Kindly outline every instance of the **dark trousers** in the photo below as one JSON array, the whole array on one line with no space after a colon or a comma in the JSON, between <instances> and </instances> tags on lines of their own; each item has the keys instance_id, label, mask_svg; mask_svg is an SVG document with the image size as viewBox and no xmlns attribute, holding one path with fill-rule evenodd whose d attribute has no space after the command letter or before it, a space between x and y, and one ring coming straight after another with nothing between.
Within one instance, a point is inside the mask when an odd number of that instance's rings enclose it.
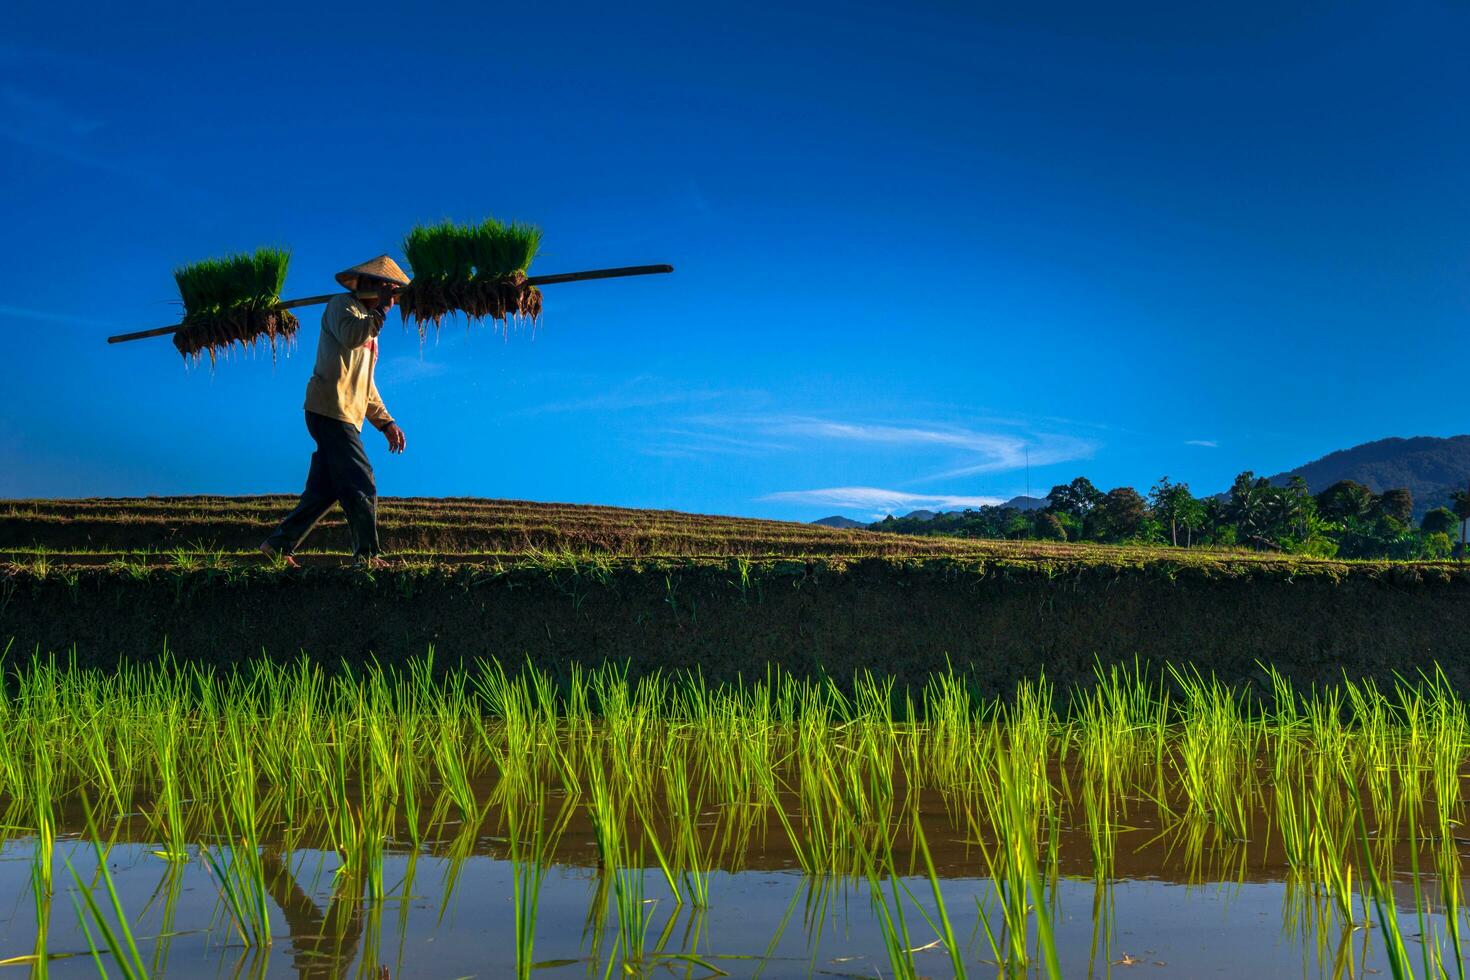
<instances>
[{"instance_id":1,"label":"dark trousers","mask_svg":"<svg viewBox=\"0 0 1470 980\"><path fill-rule=\"evenodd\" d=\"M373 471L356 426L307 411L305 415L307 429L318 447L312 458L305 488L297 505L265 542L273 549L283 554L292 554L316 524L336 502L341 504L351 533L354 554L363 557L377 555L379 550L376 522L376 489Z\"/></svg>"}]
</instances>

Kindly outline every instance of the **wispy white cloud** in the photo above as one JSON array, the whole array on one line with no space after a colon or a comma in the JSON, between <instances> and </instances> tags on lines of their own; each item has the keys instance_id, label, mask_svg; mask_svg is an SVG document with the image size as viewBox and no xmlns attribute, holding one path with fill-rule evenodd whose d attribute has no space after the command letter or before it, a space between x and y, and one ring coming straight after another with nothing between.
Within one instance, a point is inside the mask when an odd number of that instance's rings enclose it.
<instances>
[{"instance_id":1,"label":"wispy white cloud","mask_svg":"<svg viewBox=\"0 0 1470 980\"><path fill-rule=\"evenodd\" d=\"M918 478L920 482L1018 470L1028 467L1038 467L1093 458L1098 443L1077 437L1047 433L1035 433L1023 437L1009 438L988 453L980 453L980 459Z\"/></svg>"},{"instance_id":2,"label":"wispy white cloud","mask_svg":"<svg viewBox=\"0 0 1470 980\"><path fill-rule=\"evenodd\" d=\"M703 454L721 454L751 456L792 450L793 446L765 439L744 438L688 429L668 429L656 434L663 442L653 444L642 451L649 455L674 456L691 456Z\"/></svg>"},{"instance_id":3,"label":"wispy white cloud","mask_svg":"<svg viewBox=\"0 0 1470 980\"><path fill-rule=\"evenodd\" d=\"M1000 497L938 494L918 494L885 488L854 486L778 492L766 495L760 499L766 501L828 506L841 510L855 510L883 514L920 509L951 510L982 507L1004 503Z\"/></svg>"},{"instance_id":4,"label":"wispy white cloud","mask_svg":"<svg viewBox=\"0 0 1470 980\"><path fill-rule=\"evenodd\" d=\"M648 376L638 376L605 391L579 398L565 399L528 407L517 414L528 415L573 412L602 412L638 409L680 404L710 402L724 397L731 393L720 389L708 388L686 388L668 384L659 379Z\"/></svg>"},{"instance_id":5,"label":"wispy white cloud","mask_svg":"<svg viewBox=\"0 0 1470 980\"><path fill-rule=\"evenodd\" d=\"M851 423L812 418L771 419L770 426L779 430L826 439L906 446L931 446L959 448L978 452L1003 454L1014 449L1023 442L1017 438L950 427L925 427L905 425Z\"/></svg>"},{"instance_id":6,"label":"wispy white cloud","mask_svg":"<svg viewBox=\"0 0 1470 980\"><path fill-rule=\"evenodd\" d=\"M1209 448L1218 448L1218 442L1213 440L1203 440L1194 439L1186 440L1183 444L1190 446Z\"/></svg>"},{"instance_id":7,"label":"wispy white cloud","mask_svg":"<svg viewBox=\"0 0 1470 980\"><path fill-rule=\"evenodd\" d=\"M915 483L1010 471L1090 458L1098 446L1094 441L1074 436L1043 432L982 430L958 425L920 422L852 422L805 416L729 417L719 418L706 417L694 420L710 426L739 427L752 431L830 442L858 443L911 451L949 451L956 456L954 463L943 470L914 478Z\"/></svg>"}]
</instances>

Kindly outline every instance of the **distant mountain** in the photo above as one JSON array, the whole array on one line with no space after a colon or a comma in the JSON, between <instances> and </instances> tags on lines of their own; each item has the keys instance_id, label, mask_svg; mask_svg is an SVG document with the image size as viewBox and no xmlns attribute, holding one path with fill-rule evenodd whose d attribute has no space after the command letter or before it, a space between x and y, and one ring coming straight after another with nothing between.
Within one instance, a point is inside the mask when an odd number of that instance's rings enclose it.
<instances>
[{"instance_id":1,"label":"distant mountain","mask_svg":"<svg viewBox=\"0 0 1470 980\"><path fill-rule=\"evenodd\" d=\"M1022 495L1012 498L999 506L1006 508L1011 508L1026 511L1037 510L1047 507L1050 502L1047 498L1040 498Z\"/></svg>"},{"instance_id":2,"label":"distant mountain","mask_svg":"<svg viewBox=\"0 0 1470 980\"><path fill-rule=\"evenodd\" d=\"M835 515L813 521L812 524L839 529L865 529L869 525L840 515Z\"/></svg>"},{"instance_id":3,"label":"distant mountain","mask_svg":"<svg viewBox=\"0 0 1470 980\"><path fill-rule=\"evenodd\" d=\"M919 509L906 514L903 519L918 521L929 521L934 519L939 514L937 512L925 509Z\"/></svg>"},{"instance_id":4,"label":"distant mountain","mask_svg":"<svg viewBox=\"0 0 1470 980\"><path fill-rule=\"evenodd\" d=\"M1363 484L1376 493L1393 488L1408 488L1413 497L1415 518L1421 517L1429 509L1447 504L1450 491L1470 485L1470 434L1444 438L1436 437L1386 438L1332 453L1289 471L1269 477L1273 484L1283 485L1293 476L1303 476L1311 493L1318 493L1340 480L1349 479Z\"/></svg>"}]
</instances>

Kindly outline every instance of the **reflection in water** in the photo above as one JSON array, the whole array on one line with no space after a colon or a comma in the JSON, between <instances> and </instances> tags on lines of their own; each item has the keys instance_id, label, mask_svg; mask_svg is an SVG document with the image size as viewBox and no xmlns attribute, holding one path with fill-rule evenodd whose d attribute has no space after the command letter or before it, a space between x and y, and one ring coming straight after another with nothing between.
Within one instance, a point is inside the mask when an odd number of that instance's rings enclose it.
<instances>
[{"instance_id":1,"label":"reflection in water","mask_svg":"<svg viewBox=\"0 0 1470 980\"><path fill-rule=\"evenodd\" d=\"M1244 974L1340 976L1404 967L1399 931L1427 968L1459 952L1463 751L1470 738L1465 706L1442 687L1301 696L1281 688L1269 707L1196 676L1174 675L1174 688L1115 671L1063 714L1046 683L1023 685L1009 703L977 704L962 677L936 677L919 697L869 677L850 690L780 677L733 691L659 678L633 683L611 668L565 680L487 670L440 680L427 670L330 679L310 668L263 665L226 682L147 672L109 677L34 667L0 711L6 833L23 833L0 850L1 954L62 977L88 973L87 939L69 913L77 879L50 874L57 855L73 862L81 881L107 880L70 834L88 825L81 799L95 789L112 820L100 822L125 912L117 927L138 938L154 974L345 977L557 974L938 975L953 971L1103 976L1138 964L1193 975L1229 959ZM247 915L229 887L262 896Z\"/></svg>"},{"instance_id":2,"label":"reflection in water","mask_svg":"<svg viewBox=\"0 0 1470 980\"><path fill-rule=\"evenodd\" d=\"M152 976L193 976L206 971L236 977L360 978L480 975L603 975L609 968L636 973L675 970L681 976L885 976L892 975L868 882L844 876L782 871L714 872L708 909L676 902L656 867L620 868L643 913L636 923L618 921L615 876L597 867L547 866L536 914L535 961L517 959L512 894L520 868L485 851L502 843L483 836L470 848L462 836L445 842L438 852L389 850L385 863L391 879L385 900L368 900L362 880L336 872L333 854L265 848L261 854L278 937L268 949L243 949L219 915L211 881L198 863L160 865L144 845L116 844L109 860ZM1193 975L1228 958L1240 976L1360 977L1387 968L1375 930L1362 929L1366 907L1345 924L1330 894L1291 873L1280 881L1201 879L1186 885L1157 880L1056 876L1045 885L1063 976L1108 977L1130 965L1162 963L1160 975ZM945 904L956 918L961 957L975 976L996 968L995 949L972 910L994 904L1004 881L975 877L939 878ZM909 911L910 955L925 976L949 975L949 962L937 939L937 907L926 897L926 878L901 877L894 882ZM53 915L49 934L28 914L0 922L4 949L28 932L36 953L74 953L87 947L71 916ZM0 886L6 893L29 877L28 841L11 842L0 857ZM86 957L51 961L50 976L96 975ZM1417 934L1409 883L1399 879L1405 934ZM1229 847L1202 866L1238 868L1238 857ZM68 857L85 880L90 874L82 847ZM1429 927L1444 930L1442 906L1425 917ZM1039 968L1034 930L1029 939L1033 972ZM427 879L437 886L431 896L416 886Z\"/></svg>"}]
</instances>

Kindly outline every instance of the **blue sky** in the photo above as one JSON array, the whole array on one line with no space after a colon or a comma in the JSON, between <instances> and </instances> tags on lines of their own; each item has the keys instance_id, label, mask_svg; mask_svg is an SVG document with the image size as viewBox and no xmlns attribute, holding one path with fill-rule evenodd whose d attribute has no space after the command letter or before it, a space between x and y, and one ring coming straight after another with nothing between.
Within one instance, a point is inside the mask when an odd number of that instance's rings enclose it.
<instances>
[{"instance_id":1,"label":"blue sky","mask_svg":"<svg viewBox=\"0 0 1470 980\"><path fill-rule=\"evenodd\" d=\"M1271 473L1372 438L1469 431L1457 365L1470 302L1470 9L1448 4L1072 5L877 4L401 5L253 7L63 4L19 4L0 39L0 266L9 272L0 311L0 497L299 491L311 449L299 412L319 317L306 310L301 344L289 357L237 356L211 370L184 366L166 339L107 347L106 334L176 321L175 264L274 242L294 249L288 295L327 292L334 270L389 250L416 221L494 215L542 225L541 272L649 262L674 263L674 276L548 287L540 329L505 335L455 322L425 345L391 319L378 384L410 440L401 459L367 432L382 494L463 494L809 519L972 504L1025 492L1037 492L1082 473L1104 488L1172 478L1215 493L1243 468Z\"/></svg>"}]
</instances>

